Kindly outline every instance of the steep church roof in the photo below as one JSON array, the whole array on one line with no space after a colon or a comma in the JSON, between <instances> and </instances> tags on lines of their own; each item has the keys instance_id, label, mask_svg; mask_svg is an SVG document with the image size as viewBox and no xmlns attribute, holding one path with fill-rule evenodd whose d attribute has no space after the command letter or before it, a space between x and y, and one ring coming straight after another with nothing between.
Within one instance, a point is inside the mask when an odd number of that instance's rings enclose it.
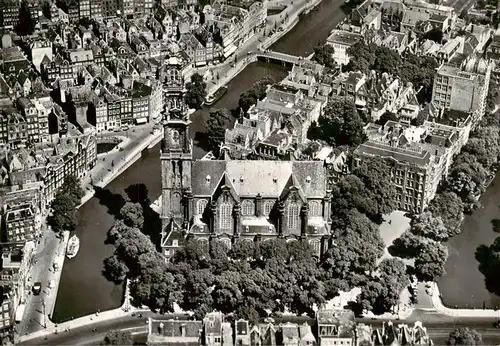
<instances>
[{"instance_id":1,"label":"steep church roof","mask_svg":"<svg viewBox=\"0 0 500 346\"><path fill-rule=\"evenodd\" d=\"M323 198L326 192L326 175L323 162L319 161L274 161L256 160L234 161L212 160L201 160L193 162L192 173L192 190L194 196L211 196L218 186L224 173L226 173L226 179L230 180L236 193L241 197L253 197L260 193L261 197L269 197L278 198L287 187L293 174L293 181L307 198Z\"/></svg>"}]
</instances>

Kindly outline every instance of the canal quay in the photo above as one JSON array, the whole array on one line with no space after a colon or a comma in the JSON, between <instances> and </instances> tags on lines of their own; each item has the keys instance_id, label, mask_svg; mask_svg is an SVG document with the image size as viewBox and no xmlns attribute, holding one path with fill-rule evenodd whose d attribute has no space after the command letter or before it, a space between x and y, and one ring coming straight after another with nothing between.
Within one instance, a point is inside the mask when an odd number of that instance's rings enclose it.
<instances>
[{"instance_id":1,"label":"canal quay","mask_svg":"<svg viewBox=\"0 0 500 346\"><path fill-rule=\"evenodd\" d=\"M144 184L148 192L148 197L152 202L161 195L159 144L151 149L144 151L140 159L108 185L102 192L91 199L80 208L78 216L79 222L75 232L81 241L81 247L77 257L73 260L66 261L64 265L56 303L52 318L57 323L96 312L115 308L121 305L124 287L108 281L102 274L103 260L113 253L113 246L105 244L107 232L114 222L114 214L125 196L125 189L133 185ZM287 34L273 45L273 49L286 53L305 56L310 54L314 46L325 41L331 31L344 17L340 8L344 1L324 0L317 8L301 18L298 24ZM258 62L250 64L228 83L229 91L212 108L223 108L232 109L236 107L240 94L247 90L257 81L265 77L272 77L276 82L284 78L288 71L281 66ZM192 115L191 137L204 130L209 112L209 108L203 108ZM203 150L195 145L193 152L195 158L199 158L204 154Z\"/></svg>"}]
</instances>

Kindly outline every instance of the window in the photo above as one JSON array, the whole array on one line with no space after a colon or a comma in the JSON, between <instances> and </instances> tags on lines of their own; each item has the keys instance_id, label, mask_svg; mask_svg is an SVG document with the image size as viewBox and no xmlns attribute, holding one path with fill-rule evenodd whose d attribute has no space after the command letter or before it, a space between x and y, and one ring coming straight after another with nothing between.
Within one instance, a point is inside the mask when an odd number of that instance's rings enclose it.
<instances>
[{"instance_id":1,"label":"window","mask_svg":"<svg viewBox=\"0 0 500 346\"><path fill-rule=\"evenodd\" d=\"M198 239L198 242L200 246L203 250L204 251L208 251L209 247L209 241L207 239L201 238L203 239Z\"/></svg>"},{"instance_id":2,"label":"window","mask_svg":"<svg viewBox=\"0 0 500 346\"><path fill-rule=\"evenodd\" d=\"M231 248L231 243L230 239L226 238L222 239L221 238L221 243L229 249Z\"/></svg>"},{"instance_id":3,"label":"window","mask_svg":"<svg viewBox=\"0 0 500 346\"><path fill-rule=\"evenodd\" d=\"M198 215L203 215L204 212L208 203L208 201L203 199L204 200L200 200L197 202L197 206L196 213Z\"/></svg>"},{"instance_id":4,"label":"window","mask_svg":"<svg viewBox=\"0 0 500 346\"><path fill-rule=\"evenodd\" d=\"M314 216L321 216L321 210L319 201L310 201L309 204L309 215Z\"/></svg>"},{"instance_id":5,"label":"window","mask_svg":"<svg viewBox=\"0 0 500 346\"><path fill-rule=\"evenodd\" d=\"M287 223L287 227L290 229L295 229L298 227L299 223L299 205L296 203L290 203L288 207Z\"/></svg>"},{"instance_id":6,"label":"window","mask_svg":"<svg viewBox=\"0 0 500 346\"><path fill-rule=\"evenodd\" d=\"M172 246L175 247L179 246L178 245L178 240L173 240L172 242Z\"/></svg>"},{"instance_id":7,"label":"window","mask_svg":"<svg viewBox=\"0 0 500 346\"><path fill-rule=\"evenodd\" d=\"M321 252L321 245L320 240L314 239L315 240L310 240L309 245L310 243L311 248L312 248L315 255L319 256Z\"/></svg>"},{"instance_id":8,"label":"window","mask_svg":"<svg viewBox=\"0 0 500 346\"><path fill-rule=\"evenodd\" d=\"M226 202L219 205L219 228L222 230L231 230L231 217L232 205L229 203L227 203Z\"/></svg>"},{"instance_id":9,"label":"window","mask_svg":"<svg viewBox=\"0 0 500 346\"><path fill-rule=\"evenodd\" d=\"M245 216L250 216L255 215L255 209L254 202L250 200L244 200L242 203L242 215Z\"/></svg>"},{"instance_id":10,"label":"window","mask_svg":"<svg viewBox=\"0 0 500 346\"><path fill-rule=\"evenodd\" d=\"M264 204L264 209L263 213L265 216L269 216L269 214L270 214L275 202L271 200L266 200Z\"/></svg>"}]
</instances>

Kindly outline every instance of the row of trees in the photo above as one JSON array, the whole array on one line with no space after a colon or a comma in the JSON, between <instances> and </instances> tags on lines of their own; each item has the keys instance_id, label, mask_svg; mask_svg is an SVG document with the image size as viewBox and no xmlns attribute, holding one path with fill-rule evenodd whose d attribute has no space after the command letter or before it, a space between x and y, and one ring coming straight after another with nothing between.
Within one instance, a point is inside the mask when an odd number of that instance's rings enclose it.
<instances>
[{"instance_id":1,"label":"row of trees","mask_svg":"<svg viewBox=\"0 0 500 346\"><path fill-rule=\"evenodd\" d=\"M419 102L427 102L431 100L433 82L436 68L438 67L438 63L434 58L406 53L403 58L394 50L371 43L367 43L362 41L350 47L347 51L350 57L350 61L344 70L349 71L360 71L368 74L372 70L381 73L385 72L399 77L404 82L412 82L416 89L422 87L422 90L418 93Z\"/></svg>"},{"instance_id":2,"label":"row of trees","mask_svg":"<svg viewBox=\"0 0 500 346\"><path fill-rule=\"evenodd\" d=\"M117 283L127 278L131 280L131 293L138 304L144 304L163 312L172 311L174 301L187 311L193 311L197 318L214 309L254 321L263 316L267 316L269 311L284 312L286 308L298 314L307 313L312 314L314 305L320 305L337 295L340 290L348 290L356 286L366 286L358 303L359 308L373 309L377 313L384 313L398 301L400 291L407 281L404 263L396 259L384 260L377 272L377 261L383 253L384 245L376 225L365 215L354 209L343 212L334 219L333 228L335 243L319 261L315 260L314 252L306 242L298 241L287 242L283 239L273 239L256 243L242 241L236 242L230 249L215 239L206 247L196 241L189 241L176 254L172 262L166 263L163 256L158 253L150 239L140 231L144 221L141 205L127 201L120 212L120 217L108 233L108 241L115 246L114 254L105 260L105 275Z\"/></svg>"},{"instance_id":3,"label":"row of trees","mask_svg":"<svg viewBox=\"0 0 500 346\"><path fill-rule=\"evenodd\" d=\"M79 179L72 175L67 177L61 187L59 188L51 205L52 210L48 218L48 223L55 232L70 231L76 227L77 221L77 208L80 204L84 193Z\"/></svg>"}]
</instances>

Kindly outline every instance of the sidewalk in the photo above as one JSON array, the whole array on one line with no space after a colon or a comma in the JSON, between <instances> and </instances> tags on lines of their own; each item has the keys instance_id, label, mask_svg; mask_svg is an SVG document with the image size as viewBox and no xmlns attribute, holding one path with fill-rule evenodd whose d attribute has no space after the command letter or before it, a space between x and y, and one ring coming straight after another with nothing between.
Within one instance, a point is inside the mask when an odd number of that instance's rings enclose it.
<instances>
[{"instance_id":1,"label":"sidewalk","mask_svg":"<svg viewBox=\"0 0 500 346\"><path fill-rule=\"evenodd\" d=\"M500 311L496 311L491 309L453 309L445 307L442 302L441 297L437 283L431 283L432 289L432 294L431 298L434 309L441 314L446 315L452 317L471 317L494 318L500 318Z\"/></svg>"},{"instance_id":2,"label":"sidewalk","mask_svg":"<svg viewBox=\"0 0 500 346\"><path fill-rule=\"evenodd\" d=\"M51 323L47 325L47 329L42 330L26 335L20 337L18 342L22 342L37 338L48 336L73 329L88 326L123 317L130 316L134 313L141 312L149 312L149 309L135 308L130 305L129 286L127 285L124 302L121 307L111 310L85 316L59 324Z\"/></svg>"}]
</instances>

